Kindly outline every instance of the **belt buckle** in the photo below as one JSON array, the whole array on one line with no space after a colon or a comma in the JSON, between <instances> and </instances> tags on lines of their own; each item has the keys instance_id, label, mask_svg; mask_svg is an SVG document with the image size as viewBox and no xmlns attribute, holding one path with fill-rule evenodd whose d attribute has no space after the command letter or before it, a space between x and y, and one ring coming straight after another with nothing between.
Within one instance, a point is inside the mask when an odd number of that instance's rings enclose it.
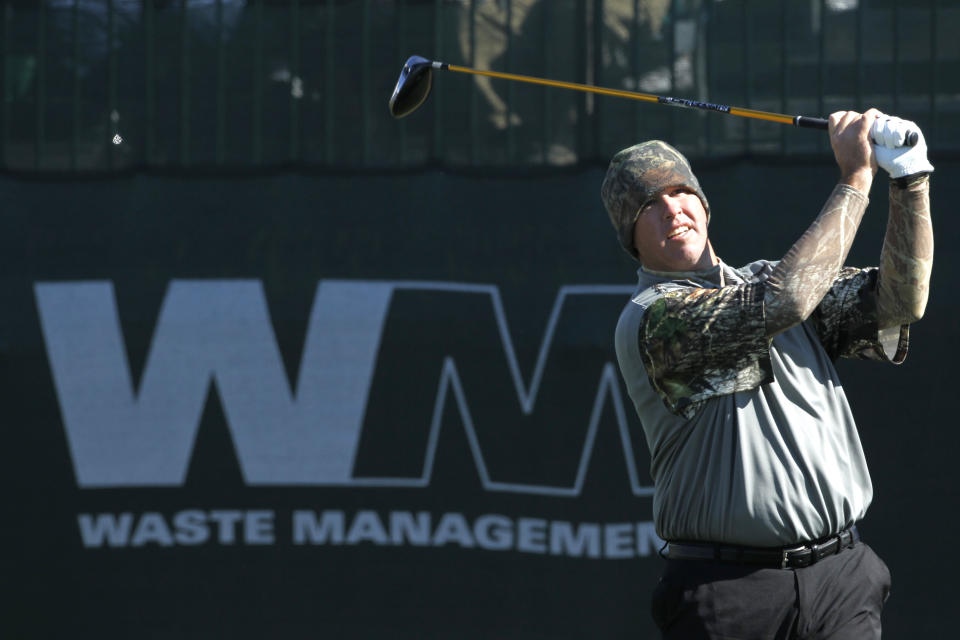
<instances>
[{"instance_id":1,"label":"belt buckle","mask_svg":"<svg viewBox=\"0 0 960 640\"><path fill-rule=\"evenodd\" d=\"M800 545L790 548L786 548L782 549L781 560L781 564L780 568L785 570L788 566L789 554L802 551L808 547L805 545Z\"/></svg>"}]
</instances>

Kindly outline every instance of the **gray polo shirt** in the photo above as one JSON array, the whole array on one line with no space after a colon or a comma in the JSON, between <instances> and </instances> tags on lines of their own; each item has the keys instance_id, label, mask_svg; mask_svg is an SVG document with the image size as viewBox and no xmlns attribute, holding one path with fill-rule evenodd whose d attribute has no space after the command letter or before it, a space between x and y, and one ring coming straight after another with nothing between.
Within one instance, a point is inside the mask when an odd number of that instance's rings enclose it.
<instances>
[{"instance_id":1,"label":"gray polo shirt","mask_svg":"<svg viewBox=\"0 0 960 640\"><path fill-rule=\"evenodd\" d=\"M763 283L775 264L760 260L735 271L724 264L700 273L668 274L640 270L637 291L621 315L616 332L616 348L621 372L645 431L655 486L653 511L658 534L666 540L713 541L753 546L781 546L831 535L862 518L872 499L872 485L854 420L832 360L838 357L856 357L901 362L906 354L908 326L878 335L875 310L876 270L845 268L809 320L768 340L763 325Z\"/></svg>"}]
</instances>

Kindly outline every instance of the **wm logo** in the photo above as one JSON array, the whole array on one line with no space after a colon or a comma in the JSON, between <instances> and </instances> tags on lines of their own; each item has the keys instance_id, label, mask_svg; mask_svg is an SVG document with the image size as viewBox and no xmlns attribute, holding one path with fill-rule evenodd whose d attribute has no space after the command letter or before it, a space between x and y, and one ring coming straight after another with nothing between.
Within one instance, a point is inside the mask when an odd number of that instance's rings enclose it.
<instances>
[{"instance_id":1,"label":"wm logo","mask_svg":"<svg viewBox=\"0 0 960 640\"><path fill-rule=\"evenodd\" d=\"M36 283L35 292L45 342L78 483L80 487L182 486L210 385L218 392L245 482L250 485L421 487L429 485L445 413L459 416L481 484L486 490L564 496L580 495L600 423L615 421L633 494L650 495L647 453L633 409L627 404L614 362L613 333L617 317L633 288L620 285L561 286L527 370L522 367L499 291L495 286L436 282L323 280L317 286L296 381L287 378L262 285L258 280L173 280L164 298L138 389L134 389L113 287L109 281Z\"/></svg>"}]
</instances>

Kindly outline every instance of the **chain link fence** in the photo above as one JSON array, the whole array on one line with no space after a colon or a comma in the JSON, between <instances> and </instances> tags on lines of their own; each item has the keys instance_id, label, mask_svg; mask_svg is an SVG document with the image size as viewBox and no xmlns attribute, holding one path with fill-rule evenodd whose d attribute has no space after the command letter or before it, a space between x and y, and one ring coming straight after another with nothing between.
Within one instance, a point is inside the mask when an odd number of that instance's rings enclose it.
<instances>
[{"instance_id":1,"label":"chain link fence","mask_svg":"<svg viewBox=\"0 0 960 640\"><path fill-rule=\"evenodd\" d=\"M819 132L716 114L459 74L438 74L431 97L420 110L401 120L391 118L386 104L404 60L412 53L456 64L791 114L823 116L836 109L876 107L919 122L934 153L957 151L960 140L960 3L952 0L218 0L49 0L3 3L0 18L3 99L0 114L0 165L16 172L110 172L132 170L234 170L276 168L538 167L599 162L636 140L667 138L693 157L725 157L744 154L790 156L827 153L826 136Z\"/></svg>"}]
</instances>

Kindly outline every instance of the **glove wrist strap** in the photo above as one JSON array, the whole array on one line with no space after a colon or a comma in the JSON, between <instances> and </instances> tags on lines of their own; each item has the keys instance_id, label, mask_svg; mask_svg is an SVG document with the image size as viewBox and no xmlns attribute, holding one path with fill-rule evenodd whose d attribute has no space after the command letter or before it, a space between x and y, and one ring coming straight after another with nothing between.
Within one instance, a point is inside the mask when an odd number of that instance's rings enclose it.
<instances>
[{"instance_id":1,"label":"glove wrist strap","mask_svg":"<svg viewBox=\"0 0 960 640\"><path fill-rule=\"evenodd\" d=\"M891 183L901 189L906 189L913 185L929 177L929 172L923 171L897 178L891 178Z\"/></svg>"}]
</instances>

